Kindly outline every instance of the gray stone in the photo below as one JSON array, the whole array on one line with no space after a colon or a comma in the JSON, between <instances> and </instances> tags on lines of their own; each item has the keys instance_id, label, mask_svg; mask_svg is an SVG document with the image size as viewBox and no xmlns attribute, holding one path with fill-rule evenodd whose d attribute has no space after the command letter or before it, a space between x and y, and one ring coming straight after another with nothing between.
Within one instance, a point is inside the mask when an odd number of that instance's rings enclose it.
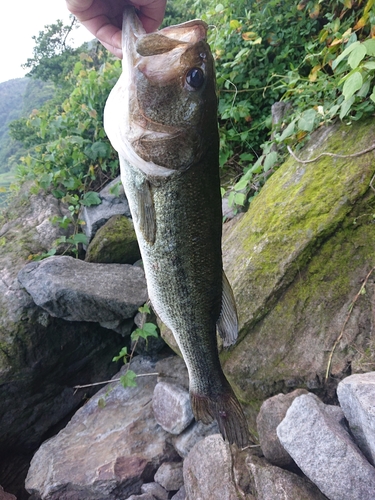
<instances>
[{"instance_id":1,"label":"gray stone","mask_svg":"<svg viewBox=\"0 0 375 500\"><path fill-rule=\"evenodd\" d=\"M357 444L370 462L375 466L375 372L351 375L340 382L337 389L337 393L340 404L348 421Z\"/></svg>"},{"instance_id":2,"label":"gray stone","mask_svg":"<svg viewBox=\"0 0 375 500\"><path fill-rule=\"evenodd\" d=\"M179 356L176 355L171 358L165 360L161 359L157 364L157 370L159 374L158 378L158 382L166 382L171 384L178 385L188 390L189 388L189 378L187 369L184 360Z\"/></svg>"},{"instance_id":3,"label":"gray stone","mask_svg":"<svg viewBox=\"0 0 375 500\"><path fill-rule=\"evenodd\" d=\"M152 481L157 468L164 462L176 460L179 456L167 442L168 435L155 421L150 403L157 378L153 375L136 378L137 386L124 389L119 382L112 382L102 389L85 405L77 412L65 428L57 435L44 443L33 457L26 481L26 488L31 494L38 495L45 500L58 500L67 495L80 495L80 499L91 500L102 498L109 500L117 500L119 490L123 498L140 494L142 483ZM155 373L155 364L146 358L138 357L131 362L131 369L138 374ZM119 375L123 375L126 369L125 365Z\"/></svg>"},{"instance_id":4,"label":"gray stone","mask_svg":"<svg viewBox=\"0 0 375 500\"><path fill-rule=\"evenodd\" d=\"M177 491L182 487L184 483L183 478L183 466L182 462L164 462L159 468L156 473L154 479L157 483L161 485L165 490L170 491Z\"/></svg>"},{"instance_id":5,"label":"gray stone","mask_svg":"<svg viewBox=\"0 0 375 500\"><path fill-rule=\"evenodd\" d=\"M297 397L288 410L286 416L277 428L277 434L281 443L308 478L315 483L322 492L331 500L373 500L375 489L375 469L370 465L352 440L350 436L337 420L337 414L333 414L313 393Z\"/></svg>"},{"instance_id":6,"label":"gray stone","mask_svg":"<svg viewBox=\"0 0 375 500\"><path fill-rule=\"evenodd\" d=\"M216 434L207 437L196 444L184 461L183 470L184 478L184 482L187 498L196 500L200 499L205 500L238 500L238 496L235 484L233 483L232 458L229 446L220 435Z\"/></svg>"},{"instance_id":7,"label":"gray stone","mask_svg":"<svg viewBox=\"0 0 375 500\"><path fill-rule=\"evenodd\" d=\"M184 486L182 486L178 491L176 494L171 497L171 500L186 500L186 491Z\"/></svg>"},{"instance_id":8,"label":"gray stone","mask_svg":"<svg viewBox=\"0 0 375 500\"><path fill-rule=\"evenodd\" d=\"M71 321L105 322L124 319L132 317L140 306L146 302L147 298L146 283L143 271L138 267L122 264L99 264L89 263L66 256L54 256L41 261L28 264L19 272L18 279L32 297L35 303L47 311L51 316L58 317Z\"/></svg>"},{"instance_id":9,"label":"gray stone","mask_svg":"<svg viewBox=\"0 0 375 500\"><path fill-rule=\"evenodd\" d=\"M132 495L125 500L157 500L154 496L148 493L142 493L144 494L136 495Z\"/></svg>"},{"instance_id":10,"label":"gray stone","mask_svg":"<svg viewBox=\"0 0 375 500\"><path fill-rule=\"evenodd\" d=\"M272 463L281 467L290 466L294 464L293 460L281 444L276 433L276 429L279 424L284 418L288 409L295 398L303 394L307 394L307 391L303 389L298 389L288 394L279 394L268 399L261 406L257 419L257 427L259 438L259 442L265 457Z\"/></svg>"},{"instance_id":11,"label":"gray stone","mask_svg":"<svg viewBox=\"0 0 375 500\"><path fill-rule=\"evenodd\" d=\"M142 493L146 493L156 498L156 500L168 500L168 492L159 484L155 482L151 482L153 483L146 483L142 485L141 490Z\"/></svg>"},{"instance_id":12,"label":"gray stone","mask_svg":"<svg viewBox=\"0 0 375 500\"><path fill-rule=\"evenodd\" d=\"M306 478L300 477L290 472L270 464L265 460L258 457L249 455L246 460L246 464L250 473L256 500L323 500L327 498L319 491L319 489Z\"/></svg>"},{"instance_id":13,"label":"gray stone","mask_svg":"<svg viewBox=\"0 0 375 500\"><path fill-rule=\"evenodd\" d=\"M194 422L186 429L180 434L172 439L172 442L176 450L181 457L185 458L197 442L201 440L210 435L219 433L219 429L216 420L207 425L204 424L200 421Z\"/></svg>"},{"instance_id":14,"label":"gray stone","mask_svg":"<svg viewBox=\"0 0 375 500\"><path fill-rule=\"evenodd\" d=\"M171 384L164 382L159 382L156 386L154 391L152 404L155 417L156 420L163 429L172 434L178 435L185 429L187 428L194 418L190 402L189 392L185 389L177 385Z\"/></svg>"},{"instance_id":15,"label":"gray stone","mask_svg":"<svg viewBox=\"0 0 375 500\"><path fill-rule=\"evenodd\" d=\"M81 219L85 221L83 228L86 235L90 241L95 235L98 229L104 225L110 218L116 215L124 215L127 217L131 217L129 206L119 177L104 188L99 194L102 201L100 205L91 206L83 208L80 214ZM118 192L118 195L110 193L112 189Z\"/></svg>"}]
</instances>

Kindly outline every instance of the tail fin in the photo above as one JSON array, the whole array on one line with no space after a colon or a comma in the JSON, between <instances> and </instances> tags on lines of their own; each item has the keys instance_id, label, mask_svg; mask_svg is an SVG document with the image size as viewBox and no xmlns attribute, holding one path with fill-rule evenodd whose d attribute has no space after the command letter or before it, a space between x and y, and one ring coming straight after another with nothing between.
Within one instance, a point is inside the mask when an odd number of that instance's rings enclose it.
<instances>
[{"instance_id":1,"label":"tail fin","mask_svg":"<svg viewBox=\"0 0 375 500\"><path fill-rule=\"evenodd\" d=\"M201 420L205 425L215 419L218 423L219 429L224 439L231 444L235 443L240 448L246 447L249 443L249 434L246 419L241 406L230 387L224 392L215 398L210 398L206 396L194 393L190 393L192 407L196 420Z\"/></svg>"}]
</instances>

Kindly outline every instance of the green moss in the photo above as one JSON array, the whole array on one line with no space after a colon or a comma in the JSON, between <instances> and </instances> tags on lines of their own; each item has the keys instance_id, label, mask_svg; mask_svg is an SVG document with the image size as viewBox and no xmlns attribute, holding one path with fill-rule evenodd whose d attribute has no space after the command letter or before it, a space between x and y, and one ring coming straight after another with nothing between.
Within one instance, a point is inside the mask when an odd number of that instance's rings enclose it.
<instances>
[{"instance_id":1,"label":"green moss","mask_svg":"<svg viewBox=\"0 0 375 500\"><path fill-rule=\"evenodd\" d=\"M289 159L272 177L241 220L226 234L224 245L225 266L229 280L233 285L240 316L240 340L232 350L221 355L225 370L241 399L249 405L280 392L287 392L297 387L305 387L311 390L325 392L324 378L330 352L347 316L350 305L367 273L375 263L375 225L373 221L375 202L374 194L368 187L374 171L372 153L355 158L335 159L326 156L314 163L303 165ZM345 330L345 334L333 357L332 372L338 378L344 376L348 367L368 348L372 328L365 329L364 324L371 324L372 312L371 299L365 296L357 302ZM309 154L314 157L324 151L348 154L367 148L373 137L373 124L365 123L349 128L341 126Z\"/></svg>"},{"instance_id":2,"label":"green moss","mask_svg":"<svg viewBox=\"0 0 375 500\"><path fill-rule=\"evenodd\" d=\"M352 159L343 159L323 157L318 161L310 164L300 164L291 158L271 177L259 195L252 203L249 210L229 234L224 242L225 266L236 296L240 311L247 311L240 320L255 323L271 308L276 298L274 292L276 287L281 292L294 278L301 268L305 266L319 247L337 228L352 209L355 201L361 198L367 190L373 173L372 156L368 154ZM315 157L324 151L338 151L342 154L365 149L368 145L372 136L372 125L367 123L349 128L342 125L321 144L318 137L318 145L310 155Z\"/></svg>"},{"instance_id":3,"label":"green moss","mask_svg":"<svg viewBox=\"0 0 375 500\"><path fill-rule=\"evenodd\" d=\"M140 259L140 253L134 229L132 223L127 217L121 215L117 215L108 220L108 222L98 230L87 250L85 260L89 262L132 264Z\"/></svg>"}]
</instances>

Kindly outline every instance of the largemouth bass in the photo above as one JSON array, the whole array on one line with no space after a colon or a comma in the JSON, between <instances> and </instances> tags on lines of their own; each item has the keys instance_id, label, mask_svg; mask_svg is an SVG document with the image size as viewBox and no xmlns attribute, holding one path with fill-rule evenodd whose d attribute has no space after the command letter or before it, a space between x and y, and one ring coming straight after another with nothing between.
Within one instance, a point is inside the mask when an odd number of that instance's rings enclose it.
<instances>
[{"instance_id":1,"label":"largemouth bass","mask_svg":"<svg viewBox=\"0 0 375 500\"><path fill-rule=\"evenodd\" d=\"M155 33L146 34L134 10L126 7L123 25L123 73L109 96L104 112L104 126L110 141L119 154L122 181L128 200L143 260L149 295L153 308L160 318L171 330L182 353L189 372L191 402L195 418L207 424L216 418L223 437L243 448L248 442L248 428L242 409L221 368L218 353L216 331L221 335L225 346L231 345L237 339L237 315L232 291L223 271L221 248L222 219L218 151L217 101L213 58L206 40L207 26L200 19L165 28Z\"/></svg>"}]
</instances>

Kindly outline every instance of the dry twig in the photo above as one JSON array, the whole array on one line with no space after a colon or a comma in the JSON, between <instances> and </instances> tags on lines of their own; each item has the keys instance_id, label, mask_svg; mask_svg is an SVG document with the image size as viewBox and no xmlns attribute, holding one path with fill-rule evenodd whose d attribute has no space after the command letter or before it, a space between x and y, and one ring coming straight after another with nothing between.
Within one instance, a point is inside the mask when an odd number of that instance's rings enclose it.
<instances>
[{"instance_id":1,"label":"dry twig","mask_svg":"<svg viewBox=\"0 0 375 500\"><path fill-rule=\"evenodd\" d=\"M365 278L359 290L350 305L348 314L345 319L344 323L339 335L336 340L334 344L330 353L325 376L325 381L327 381L329 376L333 355L336 348L338 344L341 340L343 336L345 328L350 318L355 304L365 288L365 287L370 276L375 269L374 266L368 273Z\"/></svg>"}]
</instances>

